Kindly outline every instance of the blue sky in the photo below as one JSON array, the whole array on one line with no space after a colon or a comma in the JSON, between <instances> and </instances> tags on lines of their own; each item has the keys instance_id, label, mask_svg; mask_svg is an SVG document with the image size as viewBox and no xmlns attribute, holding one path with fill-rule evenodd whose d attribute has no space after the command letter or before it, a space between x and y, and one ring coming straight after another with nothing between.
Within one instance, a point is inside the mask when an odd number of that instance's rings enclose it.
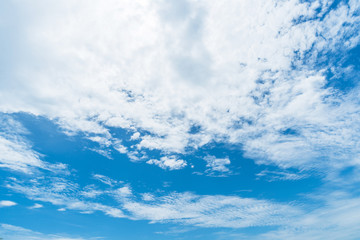
<instances>
[{"instance_id":1,"label":"blue sky","mask_svg":"<svg viewBox=\"0 0 360 240\"><path fill-rule=\"evenodd\" d=\"M8 0L0 3L0 154L0 236L6 240L103 240L220 239L233 240L246 239L360 239L360 177L360 104L359 100L360 46L360 2L355 0L343 1L319 0L308 1L286 0L201 1L130 1L126 0L84 1Z\"/></svg>"}]
</instances>

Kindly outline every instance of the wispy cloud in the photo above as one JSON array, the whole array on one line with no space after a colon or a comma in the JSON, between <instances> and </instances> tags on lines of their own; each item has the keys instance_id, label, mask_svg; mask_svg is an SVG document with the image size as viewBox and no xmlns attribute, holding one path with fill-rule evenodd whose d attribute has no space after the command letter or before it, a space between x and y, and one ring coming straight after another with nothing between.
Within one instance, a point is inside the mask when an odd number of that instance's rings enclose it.
<instances>
[{"instance_id":1,"label":"wispy cloud","mask_svg":"<svg viewBox=\"0 0 360 240\"><path fill-rule=\"evenodd\" d=\"M268 181L284 181L288 180L293 181L300 180L309 177L309 175L305 173L299 173L287 171L276 171L264 170L256 174L258 180L259 179L265 179Z\"/></svg>"},{"instance_id":2,"label":"wispy cloud","mask_svg":"<svg viewBox=\"0 0 360 240\"><path fill-rule=\"evenodd\" d=\"M28 198L32 200L46 202L50 203L57 206L61 206L61 209L66 210L66 209L79 211L85 213L91 213L96 211L100 211L109 216L117 218L121 218L125 217L122 211L116 207L109 206L99 203L82 199L83 195L81 190L78 184L73 183L65 179L61 178L50 178L46 180L40 177L32 180L31 182L24 182L17 180L12 180L8 183L6 187L16 192L22 193ZM84 195L87 197L93 198L93 196Z\"/></svg>"},{"instance_id":3,"label":"wispy cloud","mask_svg":"<svg viewBox=\"0 0 360 240\"><path fill-rule=\"evenodd\" d=\"M254 226L280 225L286 223L288 218L295 214L299 214L300 210L295 207L284 205L277 203L273 203L269 201L238 197L234 196L203 196L190 193L175 193L163 196L155 199L150 203L130 201L124 202L124 208L128 211L137 219L145 219L154 222L175 222L190 225L205 227L221 227L238 228Z\"/></svg>"},{"instance_id":4,"label":"wispy cloud","mask_svg":"<svg viewBox=\"0 0 360 240\"><path fill-rule=\"evenodd\" d=\"M34 231L21 227L3 223L1 224L0 225L0 235L5 238L3 239L12 240L20 240L18 239L27 240L89 240L102 239L100 238L90 238L74 237L70 237L63 234L46 234Z\"/></svg>"},{"instance_id":5,"label":"wispy cloud","mask_svg":"<svg viewBox=\"0 0 360 240\"><path fill-rule=\"evenodd\" d=\"M103 175L99 174L93 174L93 176L92 177L97 180L105 184L111 186L116 185L120 182L116 180L115 180Z\"/></svg>"},{"instance_id":6,"label":"wispy cloud","mask_svg":"<svg viewBox=\"0 0 360 240\"><path fill-rule=\"evenodd\" d=\"M66 165L61 163L55 164L46 162L41 159L42 155L32 149L32 145L30 143L23 134L28 131L17 121L9 117L5 116L0 122L0 153L1 151L0 160L0 167L28 174L31 174L39 169L51 171L51 172L64 173L66 174L68 171Z\"/></svg>"},{"instance_id":7,"label":"wispy cloud","mask_svg":"<svg viewBox=\"0 0 360 240\"><path fill-rule=\"evenodd\" d=\"M11 182L6 186L12 190L24 194L27 198L38 201L48 202L56 206L62 206L58 211L73 210L88 214L96 211L100 211L109 216L114 217L143 220L147 220L151 222L170 222L203 227L217 227L240 228L254 226L258 226L279 225L284 224L295 215L302 213L298 207L274 202L266 200L259 200L251 198L243 198L236 196L212 195L198 195L186 192L182 193L172 193L159 196L153 193L146 193L144 194L134 193L129 186L105 189L101 192L117 200L120 205L114 206L110 206L98 203L97 202L96 196L91 196L86 199L81 199L81 189L77 185L62 179L54 179L50 182L38 179L30 183L18 182Z\"/></svg>"},{"instance_id":8,"label":"wispy cloud","mask_svg":"<svg viewBox=\"0 0 360 240\"><path fill-rule=\"evenodd\" d=\"M256 239L295 239L293 240L301 239L318 240L326 238L331 240L342 239L357 239L360 234L360 231L357 224L360 222L360 199L357 197L352 197L345 193L341 192L332 192L322 196L324 201L324 205L306 214L295 217L293 220L278 230L272 231L257 237Z\"/></svg>"},{"instance_id":9,"label":"wispy cloud","mask_svg":"<svg viewBox=\"0 0 360 240\"><path fill-rule=\"evenodd\" d=\"M43 208L43 205L38 203L33 204L35 205L29 207L29 209L36 209Z\"/></svg>"}]
</instances>

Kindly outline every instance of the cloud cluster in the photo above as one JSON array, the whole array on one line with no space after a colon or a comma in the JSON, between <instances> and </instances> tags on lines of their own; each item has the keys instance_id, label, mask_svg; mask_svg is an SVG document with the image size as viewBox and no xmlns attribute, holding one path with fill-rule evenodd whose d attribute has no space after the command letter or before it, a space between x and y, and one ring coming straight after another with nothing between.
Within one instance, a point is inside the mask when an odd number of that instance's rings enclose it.
<instances>
[{"instance_id":1,"label":"cloud cluster","mask_svg":"<svg viewBox=\"0 0 360 240\"><path fill-rule=\"evenodd\" d=\"M101 140L107 147L116 142L110 128L123 128L135 134L128 140L134 141L135 150L129 152L122 146L121 151L133 159L139 159L140 150L160 150L163 154L186 153L186 149L196 149L212 141L242 144L246 154L262 163L275 164L283 167L316 168L323 164L319 159L334 159L340 154L342 158L353 159L358 153L356 143L358 139L354 133L359 129L359 121L353 118L359 111L359 104L349 96L340 96L334 89L326 87L327 81L325 71L333 66L316 65L324 54L350 50L359 43L358 28L359 17L357 13L359 7L356 1L341 2L334 8L330 8L332 1L320 1L305 2L293 0L289 1L230 1L226 3L202 1L180 1L176 3L154 2L108 1L100 5L95 1L65 1L52 5L39 0L31 3L14 4L24 17L17 20L18 28L12 31L24 37L17 42L12 54L20 58L8 75L1 89L0 110L7 112L22 111L45 116L56 121L69 134L83 132L95 141ZM97 151L106 155L107 151ZM193 132L194 125L198 130Z\"/></svg>"},{"instance_id":2,"label":"cloud cluster","mask_svg":"<svg viewBox=\"0 0 360 240\"><path fill-rule=\"evenodd\" d=\"M0 115L0 168L27 174L46 171L60 174L56 177L43 178L40 174L29 181L10 178L6 187L33 200L50 203L59 207L59 211L72 210L87 214L98 211L112 217L163 222L169 222L206 227L226 227L233 228L283 225L278 229L264 234L262 239L324 239L352 239L359 235L359 198L350 194L339 197L333 190L322 207L305 207L268 200L219 195L208 196L185 192L181 193L170 192L159 196L154 193L135 193L131 186L96 173L93 178L106 185L106 189L93 185L83 187L61 174L70 174L65 164L52 164L45 162L26 139L26 129L5 114L20 112L43 116L58 124L67 135L79 134L100 145L91 150L110 158L112 148L134 161L142 161L170 170L180 170L188 165L184 158L212 142L239 145L247 158L253 159L259 164L268 164L306 174L295 174L289 170L260 172L257 177L267 177L271 180L299 180L312 171L324 172L333 189L360 180L355 176L346 183L339 180L340 171L353 167L359 172L360 114L359 89L358 82L347 91L342 91L334 81L344 81L328 75L329 71L337 76L349 72L358 74L358 70L352 66L342 66L348 52L360 43L360 6L357 0L341 1L322 0L306 1L295 0L279 1L260 0L228 1L149 1L111 0L104 2L89 0L52 2L36 0L12 3L13 16L4 15L7 19L1 22L0 33L11 46L7 50L7 56L0 56L0 62L10 61L10 67L0 73L0 112L5 113ZM230 173L229 165L234 159L207 156L205 173ZM119 203L115 206L99 203L97 198L104 195L111 196ZM38 239L62 239L56 236L44 236L39 234ZM152 150L160 154L156 159L146 154ZM0 201L0 206L11 206L11 201ZM31 239L24 229L20 239ZM125 135L117 135L115 130L125 130ZM2 225L2 229L15 229L9 225Z\"/></svg>"}]
</instances>

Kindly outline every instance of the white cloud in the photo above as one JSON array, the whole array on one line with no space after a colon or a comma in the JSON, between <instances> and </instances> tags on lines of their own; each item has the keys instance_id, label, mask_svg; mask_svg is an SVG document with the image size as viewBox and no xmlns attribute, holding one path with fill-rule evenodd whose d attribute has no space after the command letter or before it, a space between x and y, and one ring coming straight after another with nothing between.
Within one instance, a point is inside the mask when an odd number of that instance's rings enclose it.
<instances>
[{"instance_id":1,"label":"white cloud","mask_svg":"<svg viewBox=\"0 0 360 240\"><path fill-rule=\"evenodd\" d=\"M75 3L67 1L51 6L38 0L31 3L13 4L25 17L18 19L22 37L18 44L28 47L28 51L20 56L13 78L2 87L0 98L0 110L6 112L26 112L45 116L56 121L69 135L81 131L90 139L106 147L112 146L121 153L127 153L132 160L138 160L142 157L115 141L109 127L123 128L135 133L129 139L140 141L134 145L139 149L160 149L165 156L185 152L188 147L196 149L212 141L223 141L242 145L247 156L259 159L258 163L275 164L283 167L314 168L323 165L323 154L336 162L339 151L344 158L352 159L358 152L356 145L358 138L351 130L359 128L359 121L354 117L359 110L357 102L350 98L340 96L330 88L324 88L326 82L323 71L312 68L320 52L335 52L338 48L349 49L360 42L355 30L360 17L355 14L359 6L352 1L326 13L327 2L321 1L304 2L294 1L229 1L226 5L220 2L192 1L180 3L182 11L178 11L175 3L116 1L99 4L95 2L82 1ZM298 136L285 136L280 132L286 129L297 129ZM199 132L190 133L191 126L199 126ZM339 149L328 154L322 149ZM109 156L105 150L99 149L99 153ZM145 133L140 137L138 130ZM44 7L35 8L39 3Z\"/></svg>"},{"instance_id":2,"label":"white cloud","mask_svg":"<svg viewBox=\"0 0 360 240\"><path fill-rule=\"evenodd\" d=\"M92 177L97 180L107 185L112 186L118 184L119 182L108 177L100 174L93 174L93 176Z\"/></svg>"},{"instance_id":3,"label":"white cloud","mask_svg":"<svg viewBox=\"0 0 360 240\"><path fill-rule=\"evenodd\" d=\"M286 224L288 220L296 215L302 214L302 210L295 206L264 200L234 196L214 195L199 195L187 192L181 193L172 193L159 196L154 193L137 194L132 191L128 185L120 188L115 188L104 189L102 193L115 199L119 203L114 206L97 203L94 198L86 201L81 198L82 189L76 184L74 184L64 179L46 179L38 178L28 182L20 182L17 180L10 180L6 187L16 192L24 194L28 198L36 201L47 202L60 207L57 211L65 211L70 210L77 211L84 214L89 214L99 211L111 217L143 220L147 220L151 222L170 222L203 227L216 227L239 228L255 226L281 225Z\"/></svg>"},{"instance_id":4,"label":"white cloud","mask_svg":"<svg viewBox=\"0 0 360 240\"><path fill-rule=\"evenodd\" d=\"M22 182L18 180L14 179L9 182L6 187L16 192L24 194L29 199L37 201L48 202L54 205L59 206L63 206L57 211L74 210L86 214L98 211L102 212L107 215L112 217L121 218L125 217L122 211L116 207L109 206L99 203L91 201L83 200L78 196L82 192L78 184L73 183L68 180L61 178L52 178L48 177L47 179L41 178L35 178L28 182Z\"/></svg>"},{"instance_id":5,"label":"white cloud","mask_svg":"<svg viewBox=\"0 0 360 240\"><path fill-rule=\"evenodd\" d=\"M132 195L132 192L130 187L129 186L125 186L120 188L119 188L113 191L112 194L117 197L120 198L128 197Z\"/></svg>"},{"instance_id":6,"label":"white cloud","mask_svg":"<svg viewBox=\"0 0 360 240\"><path fill-rule=\"evenodd\" d=\"M259 179L263 178L266 179L268 181L273 182L271 181L286 180L294 181L303 179L309 177L309 175L305 173L298 173L287 171L276 171L262 170L262 171L256 174L258 180Z\"/></svg>"},{"instance_id":7,"label":"white cloud","mask_svg":"<svg viewBox=\"0 0 360 240\"><path fill-rule=\"evenodd\" d=\"M66 236L63 234L46 234L34 231L21 227L3 223L1 224L0 225L0 236L7 240L17 240L21 239L24 240L88 240L99 239L97 238L90 238L72 237Z\"/></svg>"},{"instance_id":8,"label":"white cloud","mask_svg":"<svg viewBox=\"0 0 360 240\"><path fill-rule=\"evenodd\" d=\"M228 157L224 158L217 158L214 156L207 156L203 159L207 162L206 167L212 172L218 172L225 173L230 171L228 167L225 165L229 165L231 163Z\"/></svg>"},{"instance_id":9,"label":"white cloud","mask_svg":"<svg viewBox=\"0 0 360 240\"><path fill-rule=\"evenodd\" d=\"M82 192L81 190L81 195L82 195L87 198L95 198L105 193L103 191L98 189L93 185L88 185L90 186L86 186Z\"/></svg>"},{"instance_id":10,"label":"white cloud","mask_svg":"<svg viewBox=\"0 0 360 240\"><path fill-rule=\"evenodd\" d=\"M324 204L320 207L306 214L297 216L289 223L279 229L260 235L255 239L291 239L296 240L305 239L314 240L327 239L331 240L344 239L357 239L360 234L360 231L358 226L360 221L360 199L356 197L347 196L342 193L333 192L320 197L324 197Z\"/></svg>"},{"instance_id":11,"label":"white cloud","mask_svg":"<svg viewBox=\"0 0 360 240\"><path fill-rule=\"evenodd\" d=\"M26 173L31 173L31 168L45 168L44 163L40 159L39 154L32 150L25 142L20 139L8 139L0 135L0 150L2 153L0 159L0 167L7 168L12 170L19 171Z\"/></svg>"},{"instance_id":12,"label":"white cloud","mask_svg":"<svg viewBox=\"0 0 360 240\"><path fill-rule=\"evenodd\" d=\"M21 112L44 116L58 123L67 134L84 133L86 138L128 155L132 161L143 160L141 150L160 150L163 157L146 161L165 169L181 169L188 163L173 156L178 153L186 154L187 149L196 150L210 142L223 142L242 146L246 156L255 159L258 164L273 164L279 167L321 171L329 175L348 166L359 166L360 119L359 88L355 87L347 93L327 87L326 70L330 68L338 69L337 63L318 67L319 57L329 53L340 55L359 44L359 2L354 0L339 4L339 8L327 11L332 1L245 1L195 1L164 3L160 1L123 1L111 0L106 2L86 1L59 1L55 3L34 0L13 3L20 16L14 36L21 36L10 49L12 55L16 56L17 64L7 70L6 76L1 75L0 111L8 113ZM289 240L293 235L310 238L306 233L297 234L297 227L303 227L316 238L322 232L306 223L313 222L327 229L334 225L332 238L345 239L359 234L351 221L358 224L356 199L340 200L329 205L307 214L302 218L293 218L294 224L284 223L283 216L296 215L296 208L261 200L223 196L202 196L186 193L156 198L157 203L131 200L130 189L120 188L120 201L124 201L124 208L137 218L153 221L173 221L200 226L215 226L236 227L283 224L289 228L274 233L270 238L281 236ZM31 174L35 169L44 169L56 172L67 169L65 165L51 165L41 160L41 154L36 152L16 128L17 123L7 121L0 137L0 167ZM124 217L123 211L117 208L79 199L75 193L80 189L79 185L58 180L54 182L27 187L19 183L8 186L14 190L25 193L29 198L84 212L101 211L111 216ZM131 140L139 140L132 146L126 147L111 132L111 128L122 128L132 133ZM217 171L227 172L227 158L220 160L210 159L208 167ZM282 179L296 179L294 175L283 172L261 172L275 175ZM115 186L117 182L101 175L93 177L110 186ZM343 223L336 222L337 215L345 219ZM86 197L96 197L99 193L93 192ZM322 226L322 216L329 217ZM199 131L190 131L196 125ZM2 36L6 38L10 35L5 32Z\"/></svg>"},{"instance_id":13,"label":"white cloud","mask_svg":"<svg viewBox=\"0 0 360 240\"><path fill-rule=\"evenodd\" d=\"M29 207L29 209L36 209L43 208L43 205L38 203L33 204L35 205Z\"/></svg>"},{"instance_id":14,"label":"white cloud","mask_svg":"<svg viewBox=\"0 0 360 240\"><path fill-rule=\"evenodd\" d=\"M146 162L146 163L150 164L154 164L159 166L160 168L165 169L174 170L178 170L183 168L187 166L187 164L184 160L180 159L177 159L177 157L173 156L168 157L164 156L166 157L161 157L160 160L155 159L151 159Z\"/></svg>"},{"instance_id":15,"label":"white cloud","mask_svg":"<svg viewBox=\"0 0 360 240\"><path fill-rule=\"evenodd\" d=\"M154 195L150 193L146 193L142 194L142 199L145 201L151 201L155 200Z\"/></svg>"},{"instance_id":16,"label":"white cloud","mask_svg":"<svg viewBox=\"0 0 360 240\"><path fill-rule=\"evenodd\" d=\"M91 148L90 148L88 149L92 151L93 151L109 159L113 159L111 153L112 152L108 149Z\"/></svg>"},{"instance_id":17,"label":"white cloud","mask_svg":"<svg viewBox=\"0 0 360 240\"><path fill-rule=\"evenodd\" d=\"M219 195L211 196L204 196L187 193L173 193L156 199L150 203L146 203L131 201L127 201L123 203L125 209L132 214L135 219L146 219L155 222L173 222L204 227L222 227L237 228L255 226L280 225L287 222L289 218L296 214L300 214L299 210L294 207L271 202L269 201L231 196L223 196Z\"/></svg>"},{"instance_id":18,"label":"white cloud","mask_svg":"<svg viewBox=\"0 0 360 240\"><path fill-rule=\"evenodd\" d=\"M127 153L128 151L126 147L118 143L119 144L114 145L114 149L123 154Z\"/></svg>"},{"instance_id":19,"label":"white cloud","mask_svg":"<svg viewBox=\"0 0 360 240\"><path fill-rule=\"evenodd\" d=\"M0 168L4 168L23 173L30 174L39 169L41 169L59 173L68 174L67 165L61 163L55 164L49 163L41 160L42 155L39 153L33 150L31 145L23 135L27 133L27 130L17 121L9 117L5 116L3 120L0 120L0 153L1 151L0 160Z\"/></svg>"},{"instance_id":20,"label":"white cloud","mask_svg":"<svg viewBox=\"0 0 360 240\"><path fill-rule=\"evenodd\" d=\"M140 133L139 132L135 132L131 137L130 139L132 140L136 140L139 139L140 135Z\"/></svg>"},{"instance_id":21,"label":"white cloud","mask_svg":"<svg viewBox=\"0 0 360 240\"><path fill-rule=\"evenodd\" d=\"M101 145L107 146L111 145L111 143L108 138L99 136L95 136L91 137L86 137L90 140L98 143Z\"/></svg>"},{"instance_id":22,"label":"white cloud","mask_svg":"<svg viewBox=\"0 0 360 240\"><path fill-rule=\"evenodd\" d=\"M0 203L0 207L9 207L17 205L18 204L12 201L6 200L1 200Z\"/></svg>"}]
</instances>

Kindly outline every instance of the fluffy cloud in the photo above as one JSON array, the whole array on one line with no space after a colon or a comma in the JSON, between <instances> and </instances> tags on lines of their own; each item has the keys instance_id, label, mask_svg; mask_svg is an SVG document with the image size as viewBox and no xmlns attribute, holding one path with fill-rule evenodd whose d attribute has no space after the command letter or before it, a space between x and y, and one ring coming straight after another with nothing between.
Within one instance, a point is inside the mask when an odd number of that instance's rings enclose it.
<instances>
[{"instance_id":1,"label":"fluffy cloud","mask_svg":"<svg viewBox=\"0 0 360 240\"><path fill-rule=\"evenodd\" d=\"M168 157L164 156L166 157L161 157L160 160L155 159L151 159L146 162L149 164L153 164L157 165L163 169L176 170L181 169L187 166L187 164L184 160L180 159L177 159L177 157L173 156Z\"/></svg>"},{"instance_id":2,"label":"fluffy cloud","mask_svg":"<svg viewBox=\"0 0 360 240\"><path fill-rule=\"evenodd\" d=\"M339 4L337 8L329 10L331 1L314 1L310 3L298 1L230 1L226 3L202 1L182 1L178 3L114 1L99 4L94 1L66 1L52 5L39 0L31 3L14 3L16 9L22 13L14 32L23 36L12 54L20 59L6 76L7 80L1 89L0 110L7 112L23 111L42 115L55 120L69 135L80 131L86 134L96 134L89 138L106 146L115 142L109 127L124 128L134 133L131 139L139 150L160 149L164 154L185 153L187 148L198 148L212 141L222 141L242 144L247 155L267 163L276 164L282 167L318 167L328 149L339 149L328 154L329 159L334 159L339 153L349 159L358 154L356 144L358 137L350 132L359 128L359 121L351 117L359 112L358 104L350 97L337 95L335 90L325 87L328 81L323 70L333 67L312 64L320 59L321 54L351 49L358 44L360 38L357 34L359 17L356 13L359 7L355 1ZM292 136L281 134L288 129L293 129L297 134ZM192 126L199 126L199 131L191 133ZM136 159L136 152L131 152L128 157ZM126 153L126 148L122 147L118 151Z\"/></svg>"},{"instance_id":3,"label":"fluffy cloud","mask_svg":"<svg viewBox=\"0 0 360 240\"><path fill-rule=\"evenodd\" d=\"M0 203L0 207L9 207L17 205L18 204L12 201L6 200L1 200Z\"/></svg>"},{"instance_id":4,"label":"fluffy cloud","mask_svg":"<svg viewBox=\"0 0 360 240\"><path fill-rule=\"evenodd\" d=\"M301 173L319 171L327 175L324 179L339 187L348 186L359 180L357 176L347 181L338 181L340 172L350 166L359 171L360 111L358 82L347 92L337 88L336 81L347 81L328 76L329 71L337 76L347 72L358 73L356 68L342 66L348 52L359 44L359 3L355 0L335 2L330 0L300 1L206 1L150 1L110 0L102 3L90 0L48 2L41 0L13 2L13 14L0 27L5 40L10 46L6 55L0 57L0 62L10 62L11 66L0 72L0 111L6 113L24 112L45 117L57 123L67 135L80 134L100 146L90 149L111 159L111 147L135 161L143 161L169 170L182 169L188 164L178 157L192 154L207 144L217 142L241 146L245 156L254 160L258 163L296 170ZM8 188L24 194L30 199L54 204L62 210L74 210L84 213L99 211L113 217L144 219L154 222L172 222L207 227L241 227L275 225L279 224L283 227L264 235L264 239L284 238L323 239L325 235L330 239L351 239L358 234L358 198L353 196L341 198L334 196L324 202L324 207L305 211L299 207L266 200L219 195L209 196L190 193L169 193L159 197L154 193L141 194L141 201L130 187L101 175L92 177L108 186L106 190L90 185L83 188L63 177L44 179L38 176L30 183L15 180L7 184ZM42 155L34 150L24 136L26 132L17 122L0 116L0 167L27 174L37 171L68 172L64 164L49 164L42 160ZM259 172L258 177L268 177L272 180L297 180L305 176L286 171L265 171ZM206 157L208 172L228 172L229 158ZM121 206L109 206L97 202L97 196L110 195L118 201ZM161 156L158 160L147 156L147 151L159 151ZM127 135L120 137L114 133L118 129L125 130ZM11 28L14 16L18 16L15 28Z\"/></svg>"}]
</instances>

